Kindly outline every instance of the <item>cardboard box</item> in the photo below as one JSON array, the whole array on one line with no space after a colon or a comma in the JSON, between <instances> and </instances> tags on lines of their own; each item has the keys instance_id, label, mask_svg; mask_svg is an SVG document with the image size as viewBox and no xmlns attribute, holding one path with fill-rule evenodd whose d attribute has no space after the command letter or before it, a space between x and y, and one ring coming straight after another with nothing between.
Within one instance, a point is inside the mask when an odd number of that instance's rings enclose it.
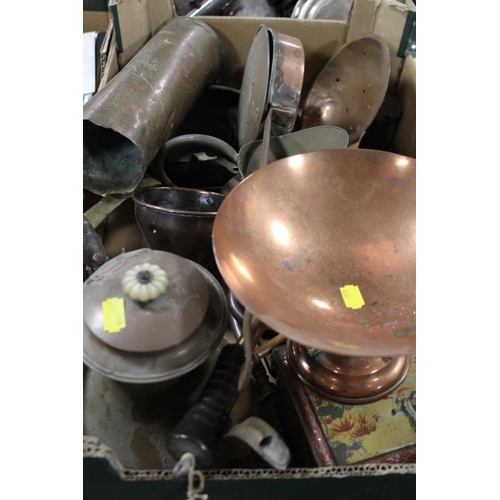
<instances>
[{"instance_id":1,"label":"cardboard box","mask_svg":"<svg viewBox=\"0 0 500 500\"><path fill-rule=\"evenodd\" d=\"M175 9L172 0L109 0L109 11L112 17L115 30L115 34L116 48L120 70L151 37L157 28L166 20L175 16Z\"/></svg>"},{"instance_id":2,"label":"cardboard box","mask_svg":"<svg viewBox=\"0 0 500 500\"><path fill-rule=\"evenodd\" d=\"M402 51L408 26L414 18L415 7L411 1L399 2L395 0L356 0L348 24L332 21L302 21L280 18L247 18L203 17L199 18L212 27L221 39L225 52L225 67L218 83L236 88L240 86L245 62L255 33L262 23L277 31L300 38L304 46L306 61L303 95L307 94L308 89L324 65L345 42L364 34L377 33L388 41L391 52L391 80L390 89L401 101L404 110L393 141L395 152L416 158L416 69L413 60ZM110 11L112 15L118 65L106 67L107 77L112 78L149 39L162 22L176 14L171 0L110 0ZM395 485L398 480L397 475L415 475L415 465L366 465L331 467L320 469L292 469L281 471L269 469L243 470L209 470L204 476L214 480L274 479L335 478L379 476L390 475ZM162 481L172 479L172 470L135 470L123 466L114 451L96 438L87 435L84 439L84 457L105 459L123 481Z\"/></svg>"},{"instance_id":3,"label":"cardboard box","mask_svg":"<svg viewBox=\"0 0 500 500\"><path fill-rule=\"evenodd\" d=\"M388 91L404 101L405 112L395 140L400 154L416 157L414 120L410 115L415 115L416 92L415 85L408 81L415 77L414 63L407 55L407 44L415 18L416 8L412 0L355 0L348 22L316 20L301 21L285 18L246 18L203 16L198 18L211 26L221 39L225 53L224 70L218 83L235 88L240 87L247 55L258 27L263 23L279 32L300 38L304 47L306 64L302 96L304 98L317 75L326 63L344 43L360 36L373 33L381 36L388 42L391 58L391 74ZM116 45L110 47L108 55L109 66L104 69L105 83L111 79L137 52L151 37L158 27L166 20L176 15L173 0L110 0L109 9L111 13Z\"/></svg>"},{"instance_id":4,"label":"cardboard box","mask_svg":"<svg viewBox=\"0 0 500 500\"><path fill-rule=\"evenodd\" d=\"M106 34L99 51L99 56L100 62L97 69L96 79L97 90L103 87L111 77L110 75L114 76L119 70L116 48L114 31L114 27L110 16L106 4L98 3L94 0L86 0L84 3L84 9L89 9L83 11L83 33L98 32L105 32Z\"/></svg>"},{"instance_id":5,"label":"cardboard box","mask_svg":"<svg viewBox=\"0 0 500 500\"><path fill-rule=\"evenodd\" d=\"M394 93L403 66L404 54L402 47L406 48L416 9L411 0L355 0L348 22L314 20L300 21L284 18L252 18L205 16L198 17L213 27L220 36L227 54L226 70L221 83L234 86L239 86L245 61L254 35L258 26L263 23L280 32L301 38L306 52L306 59L311 66L307 69L304 90L307 91L311 78L306 78L316 73L326 62L340 45L354 38L371 33L380 35L388 42L391 55L391 76L389 90ZM109 7L115 30L119 63L120 69L131 59L164 21L176 15L173 0L110 0Z\"/></svg>"}]
</instances>

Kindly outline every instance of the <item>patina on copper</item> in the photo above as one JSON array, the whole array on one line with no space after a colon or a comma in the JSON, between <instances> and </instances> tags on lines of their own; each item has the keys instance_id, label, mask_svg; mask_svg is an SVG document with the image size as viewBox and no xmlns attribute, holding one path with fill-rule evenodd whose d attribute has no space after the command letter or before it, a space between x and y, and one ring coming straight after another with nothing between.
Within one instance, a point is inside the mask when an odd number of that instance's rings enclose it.
<instances>
[{"instance_id":1,"label":"patina on copper","mask_svg":"<svg viewBox=\"0 0 500 500\"><path fill-rule=\"evenodd\" d=\"M342 46L337 54L327 63L314 82L308 94L305 102L301 128L307 128L320 125L331 125L341 127L349 133L350 144L356 142L374 119L382 104L388 88L390 73L390 56L388 44L384 39L377 35L368 35L353 40Z\"/></svg>"},{"instance_id":2,"label":"patina on copper","mask_svg":"<svg viewBox=\"0 0 500 500\"><path fill-rule=\"evenodd\" d=\"M239 302L249 311L272 329L303 345L348 356L394 356L414 354L416 342L415 289L416 235L415 159L387 152L358 149L339 149L301 154L273 162L245 179L226 198L216 215L213 231L213 246L217 264L225 281ZM358 286L366 305L358 309L347 308L339 289L346 285Z\"/></svg>"},{"instance_id":3,"label":"patina on copper","mask_svg":"<svg viewBox=\"0 0 500 500\"><path fill-rule=\"evenodd\" d=\"M223 61L222 45L216 33L204 22L189 18L175 18L168 21L120 72L83 107L83 127L84 137L83 158L84 188L99 195L114 194L127 194L134 191L157 152L186 116L205 88L215 80L221 72Z\"/></svg>"}]
</instances>

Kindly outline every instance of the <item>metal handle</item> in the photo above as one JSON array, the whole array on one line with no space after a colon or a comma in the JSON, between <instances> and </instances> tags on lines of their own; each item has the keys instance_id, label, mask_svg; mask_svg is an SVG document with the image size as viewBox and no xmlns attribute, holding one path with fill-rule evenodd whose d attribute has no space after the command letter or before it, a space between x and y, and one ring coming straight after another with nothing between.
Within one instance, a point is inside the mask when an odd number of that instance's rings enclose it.
<instances>
[{"instance_id":1,"label":"metal handle","mask_svg":"<svg viewBox=\"0 0 500 500\"><path fill-rule=\"evenodd\" d=\"M165 172L164 166L164 162L167 157L172 151L184 148L188 145L191 150L194 146L199 147L205 147L214 149L225 159L229 162L220 162L221 166L225 168L235 175L239 173L238 158L238 153L228 144L221 139L203 134L185 134L169 140L163 145L156 156L152 165L152 171L165 186L170 187L177 187L170 179Z\"/></svg>"},{"instance_id":2,"label":"metal handle","mask_svg":"<svg viewBox=\"0 0 500 500\"><path fill-rule=\"evenodd\" d=\"M192 453L196 460L197 465L201 468L206 468L211 464L215 451L223 434L232 408L238 396L238 381L243 363L245 358L243 346L236 344L229 344L222 349L211 375L200 397L170 434L167 440L167 448L174 458L179 459L186 453Z\"/></svg>"}]
</instances>

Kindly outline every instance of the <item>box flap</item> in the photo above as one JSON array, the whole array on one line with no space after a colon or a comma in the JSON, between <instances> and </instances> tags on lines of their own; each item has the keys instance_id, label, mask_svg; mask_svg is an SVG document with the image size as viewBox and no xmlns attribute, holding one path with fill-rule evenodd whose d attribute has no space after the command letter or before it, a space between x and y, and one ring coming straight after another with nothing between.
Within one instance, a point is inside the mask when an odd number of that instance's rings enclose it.
<instances>
[{"instance_id":1,"label":"box flap","mask_svg":"<svg viewBox=\"0 0 500 500\"><path fill-rule=\"evenodd\" d=\"M416 8L411 0L402 1L394 0L355 0L351 14L347 37L347 41L372 33L379 35L386 40L389 46L391 58L391 74L389 88L391 94L395 91L402 68L411 29L407 30L407 25L414 20Z\"/></svg>"},{"instance_id":2,"label":"box flap","mask_svg":"<svg viewBox=\"0 0 500 500\"><path fill-rule=\"evenodd\" d=\"M116 46L120 68L123 68L151 37L160 24L175 15L175 10L173 6L172 0L145 0L141 1L133 0L109 0L109 10L112 17L115 32Z\"/></svg>"}]
</instances>

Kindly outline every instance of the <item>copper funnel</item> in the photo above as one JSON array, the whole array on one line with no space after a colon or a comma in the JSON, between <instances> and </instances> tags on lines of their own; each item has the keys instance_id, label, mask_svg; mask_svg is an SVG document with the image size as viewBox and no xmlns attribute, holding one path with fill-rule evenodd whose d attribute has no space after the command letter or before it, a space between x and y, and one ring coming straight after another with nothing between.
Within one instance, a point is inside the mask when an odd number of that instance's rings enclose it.
<instances>
[{"instance_id":1,"label":"copper funnel","mask_svg":"<svg viewBox=\"0 0 500 500\"><path fill-rule=\"evenodd\" d=\"M415 352L416 342L415 288L416 248L416 180L414 159L387 152L362 149L338 149L306 153L275 161L248 177L229 194L218 211L213 227L213 244L216 261L223 278L241 304L269 327L301 345L344 356L383 357L407 356Z\"/></svg>"},{"instance_id":2,"label":"copper funnel","mask_svg":"<svg viewBox=\"0 0 500 500\"><path fill-rule=\"evenodd\" d=\"M306 98L301 127L306 128L321 125L329 125L341 127L348 132L351 144L359 140L363 133L373 121L383 101L387 91L390 74L390 52L386 41L378 35L371 35L358 38L342 46L337 54L327 63L314 82Z\"/></svg>"}]
</instances>

